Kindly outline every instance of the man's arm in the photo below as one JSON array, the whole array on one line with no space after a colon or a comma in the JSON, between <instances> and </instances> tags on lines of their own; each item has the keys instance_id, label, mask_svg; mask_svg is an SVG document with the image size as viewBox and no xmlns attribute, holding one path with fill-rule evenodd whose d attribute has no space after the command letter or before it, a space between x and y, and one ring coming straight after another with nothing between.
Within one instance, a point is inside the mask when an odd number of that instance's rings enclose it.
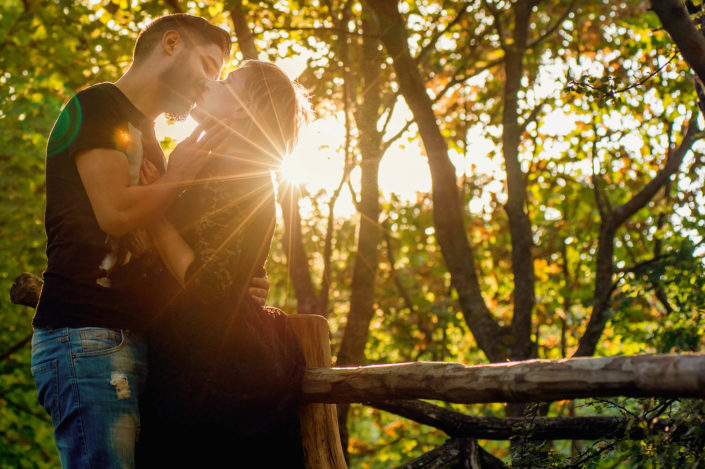
<instances>
[{"instance_id":1,"label":"man's arm","mask_svg":"<svg viewBox=\"0 0 705 469\"><path fill-rule=\"evenodd\" d=\"M166 174L149 186L130 186L128 164L126 156L117 150L103 149L92 149L78 153L75 158L77 168L100 228L106 233L118 237L145 225L161 215L174 198L179 188L193 180L207 160L209 151L218 145L226 135L221 129L210 133L197 141L203 129L197 128L188 138L174 149L170 158Z\"/></svg>"}]
</instances>

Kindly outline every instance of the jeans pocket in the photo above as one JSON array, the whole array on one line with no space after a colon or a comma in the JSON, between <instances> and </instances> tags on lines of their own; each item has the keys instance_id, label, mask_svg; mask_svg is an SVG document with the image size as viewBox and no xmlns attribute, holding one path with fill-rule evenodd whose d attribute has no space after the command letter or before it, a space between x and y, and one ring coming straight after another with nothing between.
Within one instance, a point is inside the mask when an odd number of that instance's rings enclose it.
<instances>
[{"instance_id":1,"label":"jeans pocket","mask_svg":"<svg viewBox=\"0 0 705 469\"><path fill-rule=\"evenodd\" d=\"M34 379L40 405L44 408L51 417L53 425L55 426L61 421L61 415L58 396L59 392L58 375L58 360L51 360L46 362L40 363L31 367L31 372Z\"/></svg>"},{"instance_id":2,"label":"jeans pocket","mask_svg":"<svg viewBox=\"0 0 705 469\"><path fill-rule=\"evenodd\" d=\"M125 336L122 330L109 329L103 328L80 328L79 335L80 345L75 349L74 357L84 357L106 355L119 351L124 346L125 340Z\"/></svg>"}]
</instances>

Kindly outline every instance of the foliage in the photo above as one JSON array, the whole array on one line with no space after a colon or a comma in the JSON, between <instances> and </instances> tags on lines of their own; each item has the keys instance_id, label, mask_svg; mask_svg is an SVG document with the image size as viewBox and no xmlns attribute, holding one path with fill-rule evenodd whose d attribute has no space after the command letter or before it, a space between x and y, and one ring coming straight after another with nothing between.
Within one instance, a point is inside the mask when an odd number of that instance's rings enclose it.
<instances>
[{"instance_id":1,"label":"foliage","mask_svg":"<svg viewBox=\"0 0 705 469\"><path fill-rule=\"evenodd\" d=\"M532 11L530 34L542 38L525 51L517 103L522 131L517 145L526 191L525 210L530 221L536 298L531 319L533 356L558 359L574 353L595 302L596 265L601 219L596 193L612 208L629 201L661 169L671 148L679 143L689 116L696 108L691 75L655 18L638 0L615 3L546 1ZM3 145L0 151L0 290L8 292L13 278L23 271L43 271L43 155L47 135L61 106L72 93L91 83L115 80L129 62L132 44L144 22L176 7L206 17L232 31L232 2L125 1L77 2L66 0L0 0L0 127ZM412 1L400 1L410 48L433 103L436 119L455 165L459 193L463 199L465 232L473 248L483 300L504 332L510 328L515 306L510 223L506 210L506 162L502 159L506 97L505 47L513 25L514 2ZM701 145L694 145L678 171L646 205L619 228L615 236L608 323L596 350L601 355L702 351L705 323L705 276L703 259L705 162ZM481 362L487 360L469 330L438 245L433 214L445 213L424 190L412 196L388 193L382 186L378 274L366 358L370 363L422 360ZM362 61L361 24L366 2L241 1L263 59L304 59L307 67L299 79L312 93L318 118L343 115L346 79L359 70L346 70L342 56L344 42L353 65ZM657 410L676 425L667 435L654 431L642 442L602 440L576 452L565 446L514 445L515 465L567 467L670 467L703 464L702 401L617 401L581 407L578 412L629 416L649 430L645 417ZM8 356L4 354L31 334L29 309L2 302L0 306L0 435L0 467L57 467L48 416L36 405L27 344ZM354 467L391 467L442 444L445 437L438 431L362 406L352 406L349 446ZM338 350L347 320L359 218L334 214L329 310L334 352ZM400 93L391 58L384 56L379 129L389 116L385 139L408 148L421 147L418 122L414 123ZM301 198L304 239L314 281L320 285L331 190L310 186ZM280 222L267 269L272 282L271 303L296 312ZM504 406L447 406L476 415L504 415ZM496 455L510 458L510 447L503 443L482 444ZM352 125L350 144L354 162L358 160L360 136ZM550 405L548 415L566 415L570 407L562 403ZM336 23L347 4L350 21L341 32ZM360 91L347 102L354 112L365 97ZM353 193L359 186L353 171L349 185ZM563 18L567 7L581 5Z\"/></svg>"}]
</instances>

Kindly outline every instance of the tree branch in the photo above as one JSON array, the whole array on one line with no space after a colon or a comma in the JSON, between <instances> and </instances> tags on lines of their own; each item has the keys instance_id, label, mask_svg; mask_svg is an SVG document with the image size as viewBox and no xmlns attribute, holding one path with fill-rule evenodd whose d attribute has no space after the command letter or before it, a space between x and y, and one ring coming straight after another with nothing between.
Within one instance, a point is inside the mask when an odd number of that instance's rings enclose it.
<instances>
[{"instance_id":1,"label":"tree branch","mask_svg":"<svg viewBox=\"0 0 705 469\"><path fill-rule=\"evenodd\" d=\"M395 284L402 298L405 305L409 311L413 313L416 312L416 308L408 292L402 283L395 266L395 259L391 243L391 237L389 228L386 221L382 223L383 228L382 232L385 241L387 258L390 266L390 273Z\"/></svg>"},{"instance_id":2,"label":"tree branch","mask_svg":"<svg viewBox=\"0 0 705 469\"><path fill-rule=\"evenodd\" d=\"M184 11L180 4L178 0L164 0L167 5L171 8L171 12L174 13L184 13Z\"/></svg>"},{"instance_id":3,"label":"tree branch","mask_svg":"<svg viewBox=\"0 0 705 469\"><path fill-rule=\"evenodd\" d=\"M554 33L571 13L576 10L579 3L583 3L584 0L572 0L570 4L564 13L556 20L554 24L550 27L540 36L527 44L527 48L530 49L534 48Z\"/></svg>"},{"instance_id":4,"label":"tree branch","mask_svg":"<svg viewBox=\"0 0 705 469\"><path fill-rule=\"evenodd\" d=\"M452 437L461 437L496 440L507 440L521 434L527 434L530 440L561 440L602 439L606 438L639 440L644 438L644 430L639 426L631 425L627 419L619 417L511 417L507 418L467 416L424 401L414 400L395 400L391 401L365 402L364 404L441 430ZM654 425L661 431L670 425L668 421L661 421Z\"/></svg>"},{"instance_id":5,"label":"tree branch","mask_svg":"<svg viewBox=\"0 0 705 469\"><path fill-rule=\"evenodd\" d=\"M530 124L536 121L543 107L547 102L548 98L543 99L538 105L533 108L529 116L520 124L520 128L519 132L523 134L528 126Z\"/></svg>"},{"instance_id":6,"label":"tree branch","mask_svg":"<svg viewBox=\"0 0 705 469\"><path fill-rule=\"evenodd\" d=\"M464 438L455 438L449 440L443 445L432 450L407 463L397 467L396 469L443 469L453 467L460 467L490 469L503 469L508 468L502 461L496 458L480 447L475 440Z\"/></svg>"},{"instance_id":7,"label":"tree branch","mask_svg":"<svg viewBox=\"0 0 705 469\"><path fill-rule=\"evenodd\" d=\"M495 8L486 0L483 0L483 4L490 13L494 20L495 28L497 32L500 42L500 46L504 51L507 47L506 38L503 29L502 22L501 13Z\"/></svg>"},{"instance_id":8,"label":"tree branch","mask_svg":"<svg viewBox=\"0 0 705 469\"><path fill-rule=\"evenodd\" d=\"M669 34L680 51L684 59L693 70L701 83L705 83L705 38L692 21L682 1L680 0L650 0L651 8L658 16L664 28Z\"/></svg>"},{"instance_id":9,"label":"tree branch","mask_svg":"<svg viewBox=\"0 0 705 469\"><path fill-rule=\"evenodd\" d=\"M683 160L685 155L690 149L693 143L700 138L699 129L697 122L698 113L694 112L687 127L685 135L679 146L675 149L669 149L666 163L653 179L638 193L627 202L614 210L615 217L615 221L618 225L622 224L639 210L645 206L652 198L664 185L667 181L679 168Z\"/></svg>"},{"instance_id":10,"label":"tree branch","mask_svg":"<svg viewBox=\"0 0 705 469\"><path fill-rule=\"evenodd\" d=\"M414 123L414 119L409 119L405 124L398 132L388 139L382 142L382 149L384 153L391 145L393 143L401 137L403 133L407 131L410 125Z\"/></svg>"},{"instance_id":11,"label":"tree branch","mask_svg":"<svg viewBox=\"0 0 705 469\"><path fill-rule=\"evenodd\" d=\"M31 343L33 333L31 333L26 336L7 350L0 355L0 362L2 362L8 358L19 350L23 348L27 345Z\"/></svg>"},{"instance_id":12,"label":"tree branch","mask_svg":"<svg viewBox=\"0 0 705 469\"><path fill-rule=\"evenodd\" d=\"M435 31L429 41L422 49L415 58L415 61L418 63L422 61L424 57L429 51L433 50L438 40L442 35L446 33L462 19L468 11L470 7L470 2L468 2L458 13L453 20L450 21L446 27L442 30Z\"/></svg>"}]
</instances>

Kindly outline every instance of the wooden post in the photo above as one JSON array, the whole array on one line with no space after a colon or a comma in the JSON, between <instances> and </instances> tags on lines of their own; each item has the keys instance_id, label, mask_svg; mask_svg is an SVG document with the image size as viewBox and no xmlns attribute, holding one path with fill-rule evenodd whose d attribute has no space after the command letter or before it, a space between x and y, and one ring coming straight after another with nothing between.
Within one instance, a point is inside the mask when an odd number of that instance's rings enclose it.
<instances>
[{"instance_id":1,"label":"wooden post","mask_svg":"<svg viewBox=\"0 0 705 469\"><path fill-rule=\"evenodd\" d=\"M308 469L346 469L347 465L345 461L339 434L336 408L334 404L308 403L302 405L299 412L305 463ZM316 315L292 315L288 318L303 350L308 368L330 368L332 364L328 322L324 317Z\"/></svg>"}]
</instances>

